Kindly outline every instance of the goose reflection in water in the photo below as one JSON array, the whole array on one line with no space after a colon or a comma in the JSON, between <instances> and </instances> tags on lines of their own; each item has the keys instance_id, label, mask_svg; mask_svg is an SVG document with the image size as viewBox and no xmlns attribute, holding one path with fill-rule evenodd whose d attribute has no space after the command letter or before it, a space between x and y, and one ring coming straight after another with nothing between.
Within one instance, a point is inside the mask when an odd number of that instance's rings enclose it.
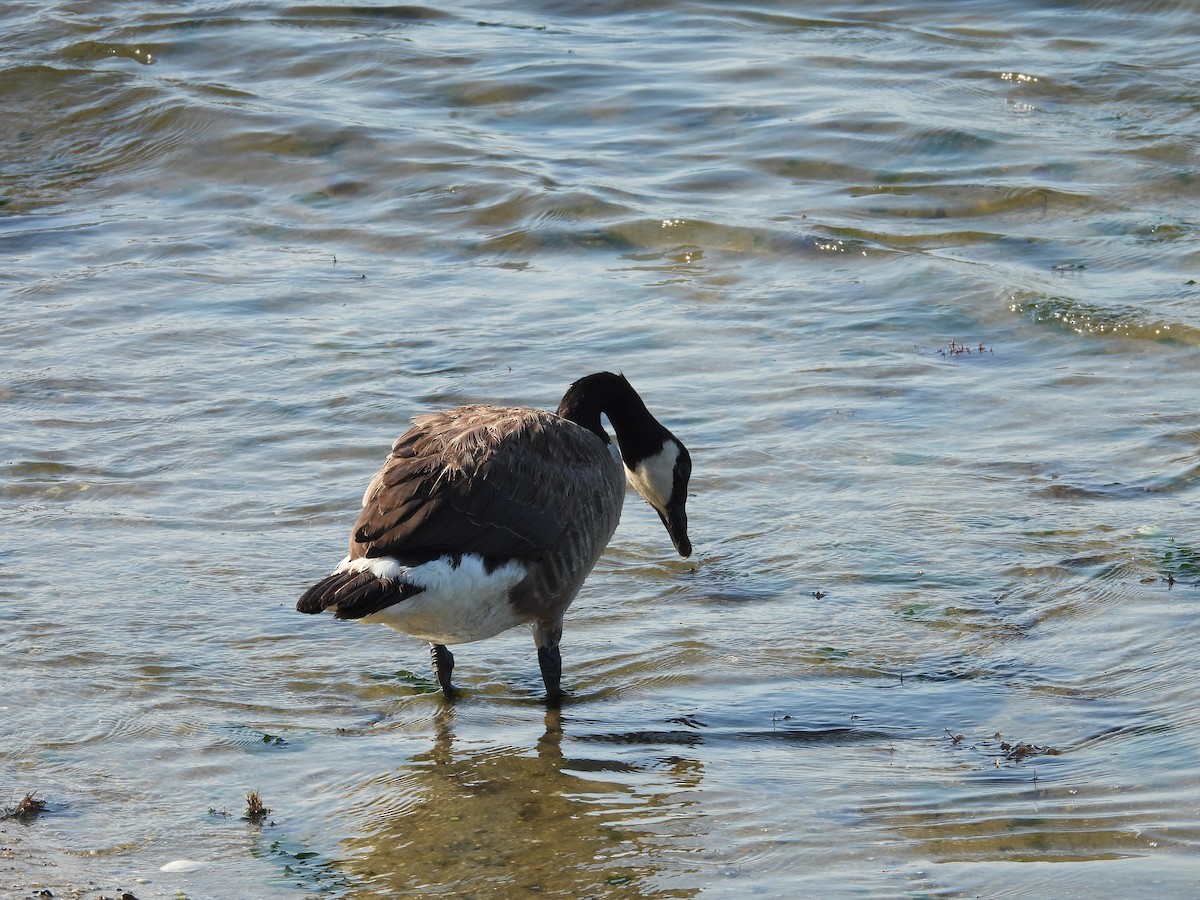
<instances>
[{"instance_id":1,"label":"goose reflection in water","mask_svg":"<svg viewBox=\"0 0 1200 900\"><path fill-rule=\"evenodd\" d=\"M657 859L674 842L693 834L699 821L694 815L703 772L700 760L686 750L701 739L694 731L679 730L675 747L647 746L607 734L598 739L603 747L623 744L635 750L602 756L587 752L587 738L564 737L564 720L558 708L545 711L544 731L532 746L463 744L455 735L455 707L438 709L433 744L401 768L366 781L354 791L355 813L363 816L361 831L342 845L349 871L384 894L407 892L484 897L511 897L533 892L556 896L590 896L620 886L621 897L689 897L696 892L663 886Z\"/></svg>"}]
</instances>

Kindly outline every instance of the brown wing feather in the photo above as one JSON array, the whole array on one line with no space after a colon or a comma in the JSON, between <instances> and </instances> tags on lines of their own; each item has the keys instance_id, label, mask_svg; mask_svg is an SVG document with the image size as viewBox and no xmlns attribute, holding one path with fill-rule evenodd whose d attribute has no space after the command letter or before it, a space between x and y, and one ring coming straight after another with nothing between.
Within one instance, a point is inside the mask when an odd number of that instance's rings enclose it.
<instances>
[{"instance_id":1,"label":"brown wing feather","mask_svg":"<svg viewBox=\"0 0 1200 900\"><path fill-rule=\"evenodd\" d=\"M489 558L539 560L562 538L579 480L601 479L603 468L615 465L605 444L594 434L549 412L520 408L463 407L419 419L394 445L390 456L369 486L351 538L350 557L392 556L407 562L419 562L447 553L475 553Z\"/></svg>"}]
</instances>

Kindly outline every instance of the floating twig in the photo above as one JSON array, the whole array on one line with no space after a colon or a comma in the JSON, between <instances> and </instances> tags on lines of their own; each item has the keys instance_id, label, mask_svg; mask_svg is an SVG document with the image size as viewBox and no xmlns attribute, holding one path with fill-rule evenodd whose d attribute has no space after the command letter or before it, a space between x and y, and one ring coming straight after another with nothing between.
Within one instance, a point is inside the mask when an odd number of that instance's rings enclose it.
<instances>
[{"instance_id":1,"label":"floating twig","mask_svg":"<svg viewBox=\"0 0 1200 900\"><path fill-rule=\"evenodd\" d=\"M946 347L939 348L938 354L946 359L960 357L966 355L995 355L994 348L981 341L973 346L952 339Z\"/></svg>"},{"instance_id":2,"label":"floating twig","mask_svg":"<svg viewBox=\"0 0 1200 900\"><path fill-rule=\"evenodd\" d=\"M247 808L245 818L254 823L260 822L271 812L270 808L265 807L258 790L252 790L246 796Z\"/></svg>"}]
</instances>

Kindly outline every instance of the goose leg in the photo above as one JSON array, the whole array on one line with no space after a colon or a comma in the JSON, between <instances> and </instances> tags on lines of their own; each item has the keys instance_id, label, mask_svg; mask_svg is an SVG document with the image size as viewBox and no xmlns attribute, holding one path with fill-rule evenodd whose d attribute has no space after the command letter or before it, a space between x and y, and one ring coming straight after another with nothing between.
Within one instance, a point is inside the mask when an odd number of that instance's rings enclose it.
<instances>
[{"instance_id":1,"label":"goose leg","mask_svg":"<svg viewBox=\"0 0 1200 900\"><path fill-rule=\"evenodd\" d=\"M547 695L547 703L556 704L562 699L561 682L562 665L560 649L557 645L553 647L538 647L538 654L539 664Z\"/></svg>"},{"instance_id":2,"label":"goose leg","mask_svg":"<svg viewBox=\"0 0 1200 900\"><path fill-rule=\"evenodd\" d=\"M454 666L454 658L451 652L445 645L437 644L431 644L431 655L434 671L444 695L448 700L454 696L454 689L451 682L451 676Z\"/></svg>"},{"instance_id":3,"label":"goose leg","mask_svg":"<svg viewBox=\"0 0 1200 900\"><path fill-rule=\"evenodd\" d=\"M559 642L561 638L561 621L548 625L539 624L534 627L534 637L538 650L538 659L542 677L546 690L546 702L554 707L559 704L563 696L561 685L562 663Z\"/></svg>"}]
</instances>

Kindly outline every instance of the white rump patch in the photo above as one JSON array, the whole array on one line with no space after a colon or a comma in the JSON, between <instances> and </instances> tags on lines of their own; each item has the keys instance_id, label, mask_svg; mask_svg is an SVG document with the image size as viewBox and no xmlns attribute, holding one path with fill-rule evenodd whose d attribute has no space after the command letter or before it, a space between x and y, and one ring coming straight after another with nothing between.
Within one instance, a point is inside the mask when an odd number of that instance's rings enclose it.
<instances>
[{"instance_id":1,"label":"white rump patch","mask_svg":"<svg viewBox=\"0 0 1200 900\"><path fill-rule=\"evenodd\" d=\"M359 573L365 571L369 571L381 580L394 580L411 570L403 566L395 559L391 557L368 558L364 557L352 560L347 556L338 566L335 570L336 573Z\"/></svg>"},{"instance_id":2,"label":"white rump patch","mask_svg":"<svg viewBox=\"0 0 1200 900\"><path fill-rule=\"evenodd\" d=\"M670 500L674 485L674 474L675 466L680 454L680 448L676 441L668 439L660 452L639 462L635 468L626 467L627 478L636 491L657 509L665 509Z\"/></svg>"},{"instance_id":3,"label":"white rump patch","mask_svg":"<svg viewBox=\"0 0 1200 900\"><path fill-rule=\"evenodd\" d=\"M465 553L456 567L449 555L411 568L390 557L368 559L344 560L337 571L342 572L370 571L381 579L397 579L424 588L422 592L378 612L365 617L361 621L383 624L431 643L446 644L466 643L491 637L524 622L509 600L510 591L528 575L525 564L513 560L488 572L481 556Z\"/></svg>"}]
</instances>

